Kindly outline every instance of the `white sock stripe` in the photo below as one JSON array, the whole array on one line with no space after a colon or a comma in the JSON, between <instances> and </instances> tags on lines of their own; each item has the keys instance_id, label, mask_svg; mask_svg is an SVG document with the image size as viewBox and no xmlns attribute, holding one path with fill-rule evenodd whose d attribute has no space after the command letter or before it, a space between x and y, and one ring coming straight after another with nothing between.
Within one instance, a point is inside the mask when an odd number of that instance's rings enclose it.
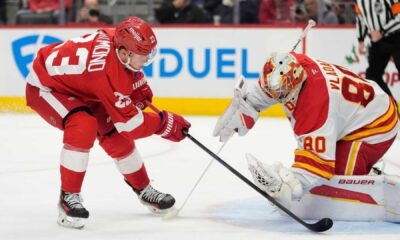
<instances>
[{"instance_id":1,"label":"white sock stripe","mask_svg":"<svg viewBox=\"0 0 400 240\"><path fill-rule=\"evenodd\" d=\"M132 153L127 156L123 158L118 160L116 159L114 159L114 161L120 173L124 174L128 174L133 173L141 169L143 162L141 157L138 151L135 149Z\"/></svg>"},{"instance_id":2,"label":"white sock stripe","mask_svg":"<svg viewBox=\"0 0 400 240\"><path fill-rule=\"evenodd\" d=\"M68 150L64 148L63 148L61 152L61 160L60 164L64 167L72 171L77 172L85 172L88 166L89 152L83 152Z\"/></svg>"}]
</instances>

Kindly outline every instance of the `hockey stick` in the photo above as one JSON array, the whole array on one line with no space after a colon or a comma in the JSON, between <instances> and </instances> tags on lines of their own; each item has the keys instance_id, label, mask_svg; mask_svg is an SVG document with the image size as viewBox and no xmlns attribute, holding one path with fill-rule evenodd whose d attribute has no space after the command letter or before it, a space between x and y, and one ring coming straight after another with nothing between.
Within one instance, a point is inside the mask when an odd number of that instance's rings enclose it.
<instances>
[{"instance_id":1,"label":"hockey stick","mask_svg":"<svg viewBox=\"0 0 400 240\"><path fill-rule=\"evenodd\" d=\"M215 160L211 159L207 166L199 177L189 193L185 199L183 203L180 208L172 210L168 212L163 216L163 220L168 220L173 218L177 216L182 210L186 204L188 200L194 191L197 187L200 182L205 175L208 170L211 166L214 161ZM222 146L221 146L216 154L218 155L222 150L226 144L229 140L229 139L225 142L224 142Z\"/></svg>"},{"instance_id":2,"label":"hockey stick","mask_svg":"<svg viewBox=\"0 0 400 240\"><path fill-rule=\"evenodd\" d=\"M307 26L306 27L302 33L299 37L297 41L293 47L292 48L291 52L292 52L296 49L298 45L307 34L310 29L315 26L316 26L316 22L315 21L310 19L308 22Z\"/></svg>"},{"instance_id":3,"label":"hockey stick","mask_svg":"<svg viewBox=\"0 0 400 240\"><path fill-rule=\"evenodd\" d=\"M215 160L211 159L207 166L199 177L189 193L186 197L183 203L180 208L176 209L174 209L168 212L163 216L163 220L168 220L172 219L178 215L182 210L185 206L192 194L197 187L200 182L205 175L208 170L211 166L214 161ZM160 113L160 110L156 108L153 104L148 101L146 101L147 106L157 113ZM219 149L217 153L218 154L220 153L230 138L227 138L229 139L225 142L223 144Z\"/></svg>"},{"instance_id":4,"label":"hockey stick","mask_svg":"<svg viewBox=\"0 0 400 240\"><path fill-rule=\"evenodd\" d=\"M288 209L281 204L275 199L271 196L259 188L245 177L210 150L201 143L187 132L187 130L183 130L183 134L187 137L211 156L235 175L267 199L285 213L305 227L310 230L316 232L323 232L329 229L333 226L333 221L329 218L324 218L315 223L308 223L304 221Z\"/></svg>"}]
</instances>

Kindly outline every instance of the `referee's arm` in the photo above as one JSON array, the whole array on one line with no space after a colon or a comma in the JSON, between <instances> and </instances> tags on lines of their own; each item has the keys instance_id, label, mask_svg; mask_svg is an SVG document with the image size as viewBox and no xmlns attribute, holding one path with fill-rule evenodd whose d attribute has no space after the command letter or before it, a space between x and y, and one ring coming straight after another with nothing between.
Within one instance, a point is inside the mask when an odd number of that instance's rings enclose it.
<instances>
[{"instance_id":1,"label":"referee's arm","mask_svg":"<svg viewBox=\"0 0 400 240\"><path fill-rule=\"evenodd\" d=\"M356 31L358 42L358 52L361 54L365 54L365 47L364 40L367 34L368 29L364 22L362 18L361 12L357 4L354 6L354 10L356 14Z\"/></svg>"},{"instance_id":2,"label":"referee's arm","mask_svg":"<svg viewBox=\"0 0 400 240\"><path fill-rule=\"evenodd\" d=\"M391 13L393 16L393 18L388 21L384 26L382 26L383 35L385 35L389 32L395 32L400 30L400 4L399 0L386 0L386 2L390 7Z\"/></svg>"},{"instance_id":3,"label":"referee's arm","mask_svg":"<svg viewBox=\"0 0 400 240\"><path fill-rule=\"evenodd\" d=\"M354 6L354 10L356 14L356 28L357 38L359 42L363 42L367 34L367 27L364 23L364 22L362 18L361 12L357 4Z\"/></svg>"}]
</instances>

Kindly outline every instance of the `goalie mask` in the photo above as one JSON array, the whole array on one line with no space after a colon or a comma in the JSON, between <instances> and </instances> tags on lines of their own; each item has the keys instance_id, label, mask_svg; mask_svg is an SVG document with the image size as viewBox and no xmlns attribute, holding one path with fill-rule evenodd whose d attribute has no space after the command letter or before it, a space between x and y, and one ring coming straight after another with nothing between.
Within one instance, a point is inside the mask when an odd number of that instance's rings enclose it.
<instances>
[{"instance_id":1,"label":"goalie mask","mask_svg":"<svg viewBox=\"0 0 400 240\"><path fill-rule=\"evenodd\" d=\"M288 101L297 97L300 91L302 84L305 80L307 76L306 73L295 57L289 53L272 53L270 57L265 64L263 68L263 72L260 81L260 85L264 92L270 97L276 100L281 103L285 103Z\"/></svg>"},{"instance_id":2,"label":"goalie mask","mask_svg":"<svg viewBox=\"0 0 400 240\"><path fill-rule=\"evenodd\" d=\"M151 27L143 20L137 17L129 17L116 26L115 35L113 40L117 51L118 49L123 48L127 50L129 56L127 62L123 62L120 58L118 54L117 55L118 58L123 65L129 69L133 71L138 71L138 69L133 69L129 64L134 60L141 62L145 66L150 64L154 58L157 52L156 46L157 44L157 40Z\"/></svg>"}]
</instances>

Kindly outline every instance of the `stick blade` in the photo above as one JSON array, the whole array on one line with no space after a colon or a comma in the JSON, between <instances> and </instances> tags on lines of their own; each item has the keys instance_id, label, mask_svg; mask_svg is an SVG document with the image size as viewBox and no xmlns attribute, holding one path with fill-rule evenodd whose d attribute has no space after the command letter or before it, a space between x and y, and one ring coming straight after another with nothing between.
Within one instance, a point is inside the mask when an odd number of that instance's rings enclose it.
<instances>
[{"instance_id":1,"label":"stick blade","mask_svg":"<svg viewBox=\"0 0 400 240\"><path fill-rule=\"evenodd\" d=\"M179 211L178 209L174 208L172 209L165 214L162 218L163 221L167 221L172 219L176 217L178 215Z\"/></svg>"},{"instance_id":2,"label":"stick blade","mask_svg":"<svg viewBox=\"0 0 400 240\"><path fill-rule=\"evenodd\" d=\"M332 219L328 218L324 218L313 224L307 224L308 228L313 231L316 232L323 232L328 230L333 226L333 222Z\"/></svg>"}]
</instances>

